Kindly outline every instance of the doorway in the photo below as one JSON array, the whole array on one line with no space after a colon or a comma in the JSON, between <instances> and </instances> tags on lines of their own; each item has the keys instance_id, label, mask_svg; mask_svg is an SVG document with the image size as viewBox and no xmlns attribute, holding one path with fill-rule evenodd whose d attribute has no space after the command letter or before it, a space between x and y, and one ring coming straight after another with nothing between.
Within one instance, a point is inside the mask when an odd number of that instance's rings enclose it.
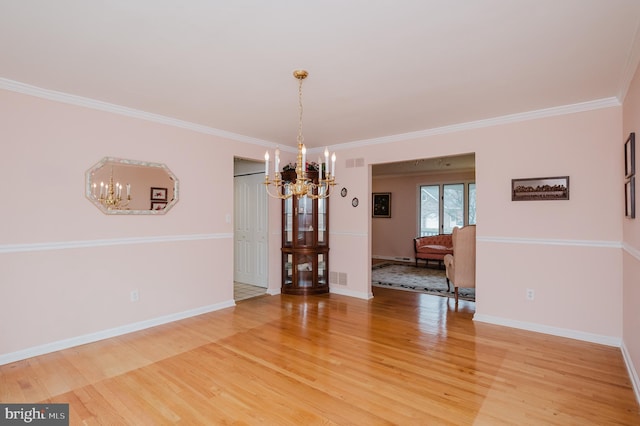
<instances>
[{"instance_id":1,"label":"doorway","mask_svg":"<svg viewBox=\"0 0 640 426\"><path fill-rule=\"evenodd\" d=\"M407 160L399 162L374 164L371 167L371 193L383 193L390 194L390 217L373 217L370 223L371 239L370 250L372 266L379 270L381 265L387 264L391 265L401 263L405 266L413 266L415 257L414 238L427 235L451 234L453 227L462 227L476 222L475 153L469 153L461 155Z\"/></svg>"},{"instance_id":2,"label":"doorway","mask_svg":"<svg viewBox=\"0 0 640 426\"><path fill-rule=\"evenodd\" d=\"M234 282L245 285L244 288L249 285L266 289L268 285L268 204L267 195L264 189L264 168L263 163L234 157Z\"/></svg>"}]
</instances>

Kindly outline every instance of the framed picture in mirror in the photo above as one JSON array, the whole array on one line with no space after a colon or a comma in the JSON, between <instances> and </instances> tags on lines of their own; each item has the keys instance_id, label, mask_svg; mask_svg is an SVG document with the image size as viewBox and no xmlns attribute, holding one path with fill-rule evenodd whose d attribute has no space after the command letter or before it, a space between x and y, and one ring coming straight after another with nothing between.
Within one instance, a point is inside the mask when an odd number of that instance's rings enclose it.
<instances>
[{"instance_id":1,"label":"framed picture in mirror","mask_svg":"<svg viewBox=\"0 0 640 426\"><path fill-rule=\"evenodd\" d=\"M166 202L167 200L167 188L165 188L151 187L151 200L156 201L162 201Z\"/></svg>"},{"instance_id":2,"label":"framed picture in mirror","mask_svg":"<svg viewBox=\"0 0 640 426\"><path fill-rule=\"evenodd\" d=\"M163 210L164 210L167 204L167 202L155 201L153 201L152 200L150 209L154 211Z\"/></svg>"}]
</instances>

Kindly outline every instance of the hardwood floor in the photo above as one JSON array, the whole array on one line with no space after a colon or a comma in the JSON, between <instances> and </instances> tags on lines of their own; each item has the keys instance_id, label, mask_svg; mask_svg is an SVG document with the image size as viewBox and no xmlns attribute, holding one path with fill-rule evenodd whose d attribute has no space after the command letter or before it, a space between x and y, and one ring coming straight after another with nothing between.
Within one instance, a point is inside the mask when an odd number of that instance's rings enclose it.
<instances>
[{"instance_id":1,"label":"hardwood floor","mask_svg":"<svg viewBox=\"0 0 640 426\"><path fill-rule=\"evenodd\" d=\"M294 296L264 296L239 302L238 306L135 333L0 366L0 402L47 402L70 403L71 424L142 425L163 424L376 425L386 424L525 425L640 425L640 413L620 349L471 321L475 304L461 300L457 312L452 299L375 287L375 298L368 301L332 294L306 297Z\"/></svg>"}]
</instances>

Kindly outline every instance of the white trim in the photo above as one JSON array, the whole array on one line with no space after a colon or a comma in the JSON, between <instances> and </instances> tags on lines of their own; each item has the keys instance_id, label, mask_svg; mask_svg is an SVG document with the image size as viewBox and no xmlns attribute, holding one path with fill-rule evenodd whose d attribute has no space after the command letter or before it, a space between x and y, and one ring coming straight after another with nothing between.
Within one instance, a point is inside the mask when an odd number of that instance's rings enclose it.
<instances>
[{"instance_id":1,"label":"white trim","mask_svg":"<svg viewBox=\"0 0 640 426\"><path fill-rule=\"evenodd\" d=\"M367 293L358 292L349 290L343 288L339 288L336 286L330 286L330 293L351 297L368 300L373 298L373 293L370 291Z\"/></svg>"},{"instance_id":2,"label":"white trim","mask_svg":"<svg viewBox=\"0 0 640 426\"><path fill-rule=\"evenodd\" d=\"M633 41L630 47L628 57L621 77L620 86L618 97L623 104L640 62L640 21L637 25Z\"/></svg>"},{"instance_id":3,"label":"white trim","mask_svg":"<svg viewBox=\"0 0 640 426\"><path fill-rule=\"evenodd\" d=\"M340 236L366 238L369 236L369 233L363 232L336 232L330 231L330 236Z\"/></svg>"},{"instance_id":4,"label":"white trim","mask_svg":"<svg viewBox=\"0 0 640 426\"><path fill-rule=\"evenodd\" d=\"M225 233L221 234L202 234L180 235L122 238L115 239L97 240L71 241L58 242L36 243L16 244L0 245L0 254L6 253L29 252L82 248L88 248L119 245L156 243L167 242L186 241L221 239L229 239L233 238L233 233Z\"/></svg>"},{"instance_id":5,"label":"white trim","mask_svg":"<svg viewBox=\"0 0 640 426\"><path fill-rule=\"evenodd\" d=\"M55 101L108 112L145 120L238 141L273 148L280 146L277 143L238 134L156 114L92 99L38 87L5 78L0 78L0 89L12 91ZM370 139L348 142L331 146L335 148L344 149L402 141L442 134L452 133L536 119L620 106L622 102L616 97L610 97L591 101L519 113L418 131ZM295 148L284 145L279 149L293 152Z\"/></svg>"},{"instance_id":6,"label":"white trim","mask_svg":"<svg viewBox=\"0 0 640 426\"><path fill-rule=\"evenodd\" d=\"M235 302L232 300L231 300L186 311L167 315L122 326L93 333L49 343L10 353L0 355L0 365L2 365L29 358L57 351L122 335L165 324L223 309L235 306Z\"/></svg>"},{"instance_id":7,"label":"white trim","mask_svg":"<svg viewBox=\"0 0 640 426\"><path fill-rule=\"evenodd\" d=\"M562 337L606 345L616 347L620 347L622 342L620 338L611 336L601 335L574 330L548 326L535 323L526 322L479 314L476 313L473 318L474 321L482 322L542 333Z\"/></svg>"},{"instance_id":8,"label":"white trim","mask_svg":"<svg viewBox=\"0 0 640 426\"><path fill-rule=\"evenodd\" d=\"M634 367L631 357L623 340L621 347L623 358L625 362L632 384L637 401L640 405L640 379L637 372Z\"/></svg>"},{"instance_id":9,"label":"white trim","mask_svg":"<svg viewBox=\"0 0 640 426\"><path fill-rule=\"evenodd\" d=\"M0 78L0 89L4 89L58 102L79 106L149 121L162 124L185 129L201 133L252 144L274 148L278 145L275 143L234 133L165 116L101 101L42 88L11 80L4 78Z\"/></svg>"},{"instance_id":10,"label":"white trim","mask_svg":"<svg viewBox=\"0 0 640 426\"><path fill-rule=\"evenodd\" d=\"M416 257L398 257L379 255L374 255L372 254L371 258L374 259L383 260L394 261L405 262L409 263L410 262L415 264L416 259L414 258Z\"/></svg>"},{"instance_id":11,"label":"white trim","mask_svg":"<svg viewBox=\"0 0 640 426\"><path fill-rule=\"evenodd\" d=\"M550 245L575 246L609 248L622 248L623 246L621 242L613 241L581 240L546 239L517 238L505 237L477 237L475 241L482 242L518 244L527 244Z\"/></svg>"},{"instance_id":12,"label":"white trim","mask_svg":"<svg viewBox=\"0 0 640 426\"><path fill-rule=\"evenodd\" d=\"M469 122L412 132L382 137L344 143L337 145L342 149L354 148L373 145L396 142L438 135L494 126L537 119L576 113L606 108L622 106L617 97L611 97L574 104L543 109Z\"/></svg>"},{"instance_id":13,"label":"white trim","mask_svg":"<svg viewBox=\"0 0 640 426\"><path fill-rule=\"evenodd\" d=\"M639 250L634 247L633 247L626 243L623 243L623 249L632 256L636 258L636 259L640 261L640 250Z\"/></svg>"},{"instance_id":14,"label":"white trim","mask_svg":"<svg viewBox=\"0 0 640 426\"><path fill-rule=\"evenodd\" d=\"M15 244L8 244L0 245L0 254L6 253L27 252L82 248L88 248L119 245L156 243L167 242L224 239L233 239L233 233L222 233L218 234L197 234L126 238L95 240L89 240L54 242ZM478 242L506 243L511 244L529 244L575 246L610 248L622 248L630 254L640 260L640 251L626 244L612 241L578 240L527 239L521 238L495 237L477 237ZM339 236L366 238L370 234L351 232L331 232L330 235Z\"/></svg>"}]
</instances>

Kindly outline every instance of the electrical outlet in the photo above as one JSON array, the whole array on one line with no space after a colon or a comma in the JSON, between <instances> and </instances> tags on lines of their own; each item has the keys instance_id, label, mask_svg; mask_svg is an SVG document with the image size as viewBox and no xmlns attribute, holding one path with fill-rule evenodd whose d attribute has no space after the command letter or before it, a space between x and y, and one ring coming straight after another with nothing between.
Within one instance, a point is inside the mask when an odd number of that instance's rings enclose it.
<instances>
[{"instance_id":1,"label":"electrical outlet","mask_svg":"<svg viewBox=\"0 0 640 426\"><path fill-rule=\"evenodd\" d=\"M139 300L139 292L136 288L135 290L132 290L130 294L130 301L133 302L138 302Z\"/></svg>"},{"instance_id":2,"label":"electrical outlet","mask_svg":"<svg viewBox=\"0 0 640 426\"><path fill-rule=\"evenodd\" d=\"M526 299L530 301L533 301L535 296L534 291L533 289L526 289Z\"/></svg>"}]
</instances>

